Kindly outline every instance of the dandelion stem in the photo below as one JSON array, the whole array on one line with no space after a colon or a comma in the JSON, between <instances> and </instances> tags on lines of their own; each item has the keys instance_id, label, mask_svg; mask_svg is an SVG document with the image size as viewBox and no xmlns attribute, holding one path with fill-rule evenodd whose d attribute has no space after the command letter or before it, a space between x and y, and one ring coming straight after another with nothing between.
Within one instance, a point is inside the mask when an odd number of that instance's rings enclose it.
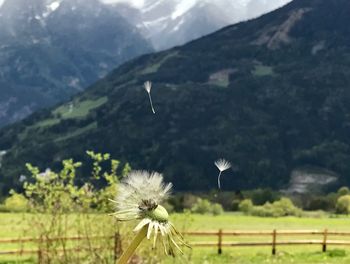
<instances>
[{"instance_id":1,"label":"dandelion stem","mask_svg":"<svg viewBox=\"0 0 350 264\"><path fill-rule=\"evenodd\" d=\"M222 171L220 171L218 177L218 188L221 189L221 186L220 179Z\"/></svg>"},{"instance_id":2,"label":"dandelion stem","mask_svg":"<svg viewBox=\"0 0 350 264\"><path fill-rule=\"evenodd\" d=\"M123 252L122 256L118 259L116 264L127 264L130 258L131 258L135 251L142 241L147 235L148 225L145 225L138 233L133 240L127 249Z\"/></svg>"},{"instance_id":3,"label":"dandelion stem","mask_svg":"<svg viewBox=\"0 0 350 264\"><path fill-rule=\"evenodd\" d=\"M153 105L151 96L150 91L148 94L151 107L153 114L155 114L155 111Z\"/></svg>"}]
</instances>

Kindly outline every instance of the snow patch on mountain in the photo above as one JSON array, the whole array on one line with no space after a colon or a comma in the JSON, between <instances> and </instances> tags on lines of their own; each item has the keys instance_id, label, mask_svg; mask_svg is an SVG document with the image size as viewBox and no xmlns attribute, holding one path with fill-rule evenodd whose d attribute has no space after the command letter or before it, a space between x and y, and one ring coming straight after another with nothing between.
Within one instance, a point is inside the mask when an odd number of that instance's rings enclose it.
<instances>
[{"instance_id":1,"label":"snow patch on mountain","mask_svg":"<svg viewBox=\"0 0 350 264\"><path fill-rule=\"evenodd\" d=\"M190 0L100 0L111 5L112 3L117 4L118 9L123 16L132 24L137 26L142 32L145 38L150 40L156 50L163 50L177 45L181 45L194 39L213 32L225 26L256 17L262 14L273 10L291 1L292 0L276 0L272 1L268 0Z\"/></svg>"},{"instance_id":2,"label":"snow patch on mountain","mask_svg":"<svg viewBox=\"0 0 350 264\"><path fill-rule=\"evenodd\" d=\"M46 12L44 12L42 16L45 18L47 17L59 7L61 3L60 1L55 1L51 3L49 3L46 7Z\"/></svg>"},{"instance_id":3,"label":"snow patch on mountain","mask_svg":"<svg viewBox=\"0 0 350 264\"><path fill-rule=\"evenodd\" d=\"M145 1L143 0L100 0L104 3L109 4L114 4L118 3L127 4L133 6L134 8L138 8L140 9L144 7L145 5Z\"/></svg>"},{"instance_id":4,"label":"snow patch on mountain","mask_svg":"<svg viewBox=\"0 0 350 264\"><path fill-rule=\"evenodd\" d=\"M60 5L60 1L54 1L56 2L52 2L52 3L48 5L48 9L51 11L55 11Z\"/></svg>"},{"instance_id":5,"label":"snow patch on mountain","mask_svg":"<svg viewBox=\"0 0 350 264\"><path fill-rule=\"evenodd\" d=\"M187 1L182 1L177 4L174 11L171 16L172 19L174 20L179 17L182 16L197 4L198 0L185 0Z\"/></svg>"}]
</instances>

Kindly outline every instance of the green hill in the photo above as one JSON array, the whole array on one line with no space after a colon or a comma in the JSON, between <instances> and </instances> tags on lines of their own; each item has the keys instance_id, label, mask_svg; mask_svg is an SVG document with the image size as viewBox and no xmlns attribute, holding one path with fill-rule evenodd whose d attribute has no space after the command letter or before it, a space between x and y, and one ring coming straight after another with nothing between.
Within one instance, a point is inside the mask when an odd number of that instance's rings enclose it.
<instances>
[{"instance_id":1,"label":"green hill","mask_svg":"<svg viewBox=\"0 0 350 264\"><path fill-rule=\"evenodd\" d=\"M16 183L20 174L24 172L24 162L32 162L44 169L67 157L84 159L84 151L90 149L103 152L109 152L115 157L130 162L133 168L153 169L163 172L167 181L172 181L179 190L207 189L215 188L217 171L213 164L217 158L224 157L234 164L235 169L224 173L222 180L223 189L235 189L265 186L280 188L287 184L292 170L304 166L327 169L338 174L340 184L350 183L350 31L348 15L350 4L349 0L295 0L283 8L254 20L234 25L181 47L155 54L143 56L123 65L66 104L33 115L22 122L4 129L0 133L0 149L7 149L8 153L3 159L1 171L3 191ZM152 92L156 114L152 114L146 93L142 86L145 80L151 80L154 84Z\"/></svg>"}]
</instances>

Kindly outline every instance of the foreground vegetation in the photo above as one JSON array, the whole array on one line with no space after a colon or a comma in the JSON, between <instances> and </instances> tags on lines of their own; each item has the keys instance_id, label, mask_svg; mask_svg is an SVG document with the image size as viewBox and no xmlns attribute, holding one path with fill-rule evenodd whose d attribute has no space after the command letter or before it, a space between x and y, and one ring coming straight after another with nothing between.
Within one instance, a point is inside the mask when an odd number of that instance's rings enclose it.
<instances>
[{"instance_id":1,"label":"foreground vegetation","mask_svg":"<svg viewBox=\"0 0 350 264\"><path fill-rule=\"evenodd\" d=\"M130 223L118 222L108 214L115 211L109 199L114 198L121 179L131 172L128 163L121 167L119 161L111 159L109 154L99 154L89 151L87 153L91 160L90 173L85 182L80 184L76 177L77 170L87 165L71 160L62 161L62 169L58 172L47 170L43 172L27 163L31 176L23 180L23 194L12 192L0 209L12 211L0 215L0 238L15 238L31 237L42 238L42 240L25 244L0 244L0 251L18 249L40 250L46 252L43 261L54 263L114 263L115 251L118 255L122 250L113 248L117 243L125 249L134 235L131 230L138 224L134 221ZM187 231L228 230L301 230L329 229L336 231L350 231L348 224L350 218L323 211L307 212L297 207L290 199L270 190L256 190L248 192L230 193L214 191L207 194L176 194L164 205L172 214L171 220L183 234ZM173 259L165 256L161 246L153 250L151 244L146 242L138 249L137 254L144 263L295 263L329 263L346 263L349 259L346 247L328 248L328 253L320 253L320 249L315 246L291 247L277 247L278 256L271 257L271 247L239 248L224 248L223 255L218 255L216 247L187 249L183 256ZM323 202L337 213L349 213L350 205L350 190L344 186L335 193L329 194ZM36 263L38 257L35 253L32 257L1 256L0 263L7 263L19 261L19 263ZM224 237L223 241L252 242L271 241L272 237ZM217 237L186 237L187 242L217 242ZM49 240L54 237L70 237L72 236L87 237L84 241ZM70 254L69 248L84 248L83 252ZM319 237L302 236L297 239L322 239ZM94 239L95 236L103 237L107 236L111 239ZM116 244L113 236L115 233L119 238ZM230 210L240 210L241 212L223 212ZM278 239L291 239L286 237L278 237ZM318 197L314 197L314 201L320 201Z\"/></svg>"},{"instance_id":2,"label":"foreground vegetation","mask_svg":"<svg viewBox=\"0 0 350 264\"><path fill-rule=\"evenodd\" d=\"M277 256L271 257L271 247L241 248L224 248L221 256L217 255L217 248L195 248L188 250L182 258L183 263L237 263L241 264L260 263L349 263L350 259L350 248L335 246L329 247L327 253L321 253L321 246L311 246L287 247L277 247ZM184 231L189 230L193 231L204 230L217 230L220 228L227 230L270 230L274 229L281 230L286 229L295 230L326 229L344 231L350 231L349 217L339 217L335 218L327 217L318 218L312 217L304 217L264 218L248 216L232 213L227 213L218 216L191 214L174 214L170 217L178 227ZM0 226L5 228L0 228L0 237L21 237L24 231L30 227L25 220L33 216L29 214L20 214L0 214ZM96 228L90 233L102 234L96 230L100 228L102 223L111 225L114 221L111 217L105 214L91 215L90 218ZM262 238L254 237L249 238L239 237L227 237L224 241L247 241L247 239L257 241L266 240L270 241L269 237ZM141 255L149 258L151 243L147 242L136 252ZM216 238L204 237L199 238L191 237L185 237L190 241L216 241ZM0 259L0 263L6 263L17 258L2 256ZM173 263L172 257L161 257L164 263ZM0 251L15 247L13 245L0 245ZM69 217L71 225L76 220L76 216L72 215ZM155 261L160 261L153 256L150 263L160 263ZM123 242L124 247L130 242L125 239ZM175 263L181 263L181 258L176 258ZM121 229L126 230L131 228L133 224ZM296 238L299 239L310 239L310 236ZM312 239L320 239L316 235ZM27 235L35 235L27 232Z\"/></svg>"}]
</instances>

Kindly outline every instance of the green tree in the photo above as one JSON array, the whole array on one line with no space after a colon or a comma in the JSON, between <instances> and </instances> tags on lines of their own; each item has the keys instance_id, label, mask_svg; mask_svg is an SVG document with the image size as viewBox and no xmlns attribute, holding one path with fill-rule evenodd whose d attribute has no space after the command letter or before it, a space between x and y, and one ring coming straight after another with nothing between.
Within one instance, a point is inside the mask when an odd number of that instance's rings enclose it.
<instances>
[{"instance_id":1,"label":"green tree","mask_svg":"<svg viewBox=\"0 0 350 264\"><path fill-rule=\"evenodd\" d=\"M350 212L350 195L346 195L339 197L336 204L336 212L340 214L349 214Z\"/></svg>"}]
</instances>

